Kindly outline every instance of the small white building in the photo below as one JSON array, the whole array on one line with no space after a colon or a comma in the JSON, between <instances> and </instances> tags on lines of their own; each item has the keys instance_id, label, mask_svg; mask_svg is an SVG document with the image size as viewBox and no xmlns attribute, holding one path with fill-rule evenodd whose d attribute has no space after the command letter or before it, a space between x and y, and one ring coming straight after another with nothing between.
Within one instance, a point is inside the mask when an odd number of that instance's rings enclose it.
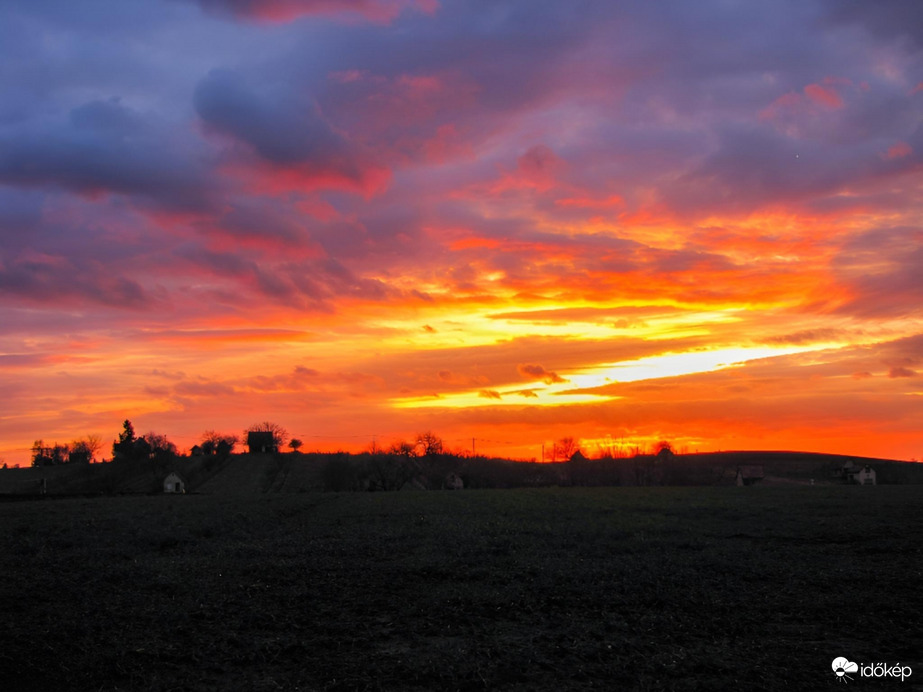
<instances>
[{"instance_id":1,"label":"small white building","mask_svg":"<svg viewBox=\"0 0 923 692\"><path fill-rule=\"evenodd\" d=\"M851 476L852 482L862 485L876 485L876 471L868 465L865 465L862 469L855 471Z\"/></svg>"},{"instance_id":2,"label":"small white building","mask_svg":"<svg viewBox=\"0 0 923 692\"><path fill-rule=\"evenodd\" d=\"M870 485L877 485L876 472L870 465L859 466L852 460L848 460L839 470L836 474L847 483L851 484Z\"/></svg>"},{"instance_id":3,"label":"small white building","mask_svg":"<svg viewBox=\"0 0 923 692\"><path fill-rule=\"evenodd\" d=\"M735 481L737 486L749 486L754 485L764 479L765 475L762 466L754 466L740 466L737 468L736 479Z\"/></svg>"},{"instance_id":4,"label":"small white building","mask_svg":"<svg viewBox=\"0 0 923 692\"><path fill-rule=\"evenodd\" d=\"M446 476L444 483L444 488L450 490L460 490L464 488L464 484L462 478L455 473L451 473Z\"/></svg>"},{"instance_id":5,"label":"small white building","mask_svg":"<svg viewBox=\"0 0 923 692\"><path fill-rule=\"evenodd\" d=\"M185 493L185 483L181 477L173 471L164 479L163 486L163 493Z\"/></svg>"}]
</instances>

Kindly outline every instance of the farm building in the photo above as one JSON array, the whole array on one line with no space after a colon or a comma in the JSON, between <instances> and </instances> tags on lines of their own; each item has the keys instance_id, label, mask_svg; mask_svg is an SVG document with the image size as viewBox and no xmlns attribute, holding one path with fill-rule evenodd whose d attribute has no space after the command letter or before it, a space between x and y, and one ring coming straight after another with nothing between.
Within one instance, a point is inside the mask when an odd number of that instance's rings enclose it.
<instances>
[{"instance_id":1,"label":"farm building","mask_svg":"<svg viewBox=\"0 0 923 692\"><path fill-rule=\"evenodd\" d=\"M762 466L740 466L737 468L736 481L736 485L741 486L750 486L756 484L764 478L764 471Z\"/></svg>"},{"instance_id":2,"label":"farm building","mask_svg":"<svg viewBox=\"0 0 923 692\"><path fill-rule=\"evenodd\" d=\"M850 482L853 483L863 485L876 485L876 471L866 464L862 469L857 469L854 473L850 474Z\"/></svg>"},{"instance_id":3,"label":"farm building","mask_svg":"<svg viewBox=\"0 0 923 692\"><path fill-rule=\"evenodd\" d=\"M450 490L460 490L464 488L464 484L462 478L455 473L451 473L446 476L444 483L444 488Z\"/></svg>"},{"instance_id":4,"label":"farm building","mask_svg":"<svg viewBox=\"0 0 923 692\"><path fill-rule=\"evenodd\" d=\"M251 454L262 453L276 453L278 449L275 438L272 432L250 431L247 438L247 444Z\"/></svg>"},{"instance_id":5,"label":"farm building","mask_svg":"<svg viewBox=\"0 0 923 692\"><path fill-rule=\"evenodd\" d=\"M163 488L164 493L185 493L185 483L181 477L173 471L164 479Z\"/></svg>"},{"instance_id":6,"label":"farm building","mask_svg":"<svg viewBox=\"0 0 923 692\"><path fill-rule=\"evenodd\" d=\"M850 459L834 473L834 476L839 478L843 481L850 484L873 485L877 484L876 472L872 467L867 464L861 467L857 465L854 461Z\"/></svg>"}]
</instances>

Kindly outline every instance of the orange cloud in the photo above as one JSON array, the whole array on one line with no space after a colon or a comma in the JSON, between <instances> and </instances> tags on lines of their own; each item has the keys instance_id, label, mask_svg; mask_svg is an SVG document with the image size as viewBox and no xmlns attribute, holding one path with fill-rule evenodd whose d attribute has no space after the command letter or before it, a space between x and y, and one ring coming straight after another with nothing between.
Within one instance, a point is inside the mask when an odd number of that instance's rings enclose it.
<instances>
[{"instance_id":1,"label":"orange cloud","mask_svg":"<svg viewBox=\"0 0 923 692\"><path fill-rule=\"evenodd\" d=\"M551 371L547 371L544 367L538 364L521 364L517 365L517 370L522 377L531 380L540 380L548 384L568 382L556 373Z\"/></svg>"}]
</instances>

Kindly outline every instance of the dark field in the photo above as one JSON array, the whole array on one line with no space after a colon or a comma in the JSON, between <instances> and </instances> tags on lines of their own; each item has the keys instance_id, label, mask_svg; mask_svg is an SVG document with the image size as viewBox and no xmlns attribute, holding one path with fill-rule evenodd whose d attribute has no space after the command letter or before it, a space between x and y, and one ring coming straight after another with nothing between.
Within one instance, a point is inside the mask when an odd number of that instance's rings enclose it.
<instances>
[{"instance_id":1,"label":"dark field","mask_svg":"<svg viewBox=\"0 0 923 692\"><path fill-rule=\"evenodd\" d=\"M923 486L832 486L784 488L621 488L248 496L154 496L9 502L0 504L3 636L0 660L0 690L333 689L662 689L795 690L837 687L832 659L911 665L912 678L882 683L856 677L850 689L923 689Z\"/></svg>"}]
</instances>

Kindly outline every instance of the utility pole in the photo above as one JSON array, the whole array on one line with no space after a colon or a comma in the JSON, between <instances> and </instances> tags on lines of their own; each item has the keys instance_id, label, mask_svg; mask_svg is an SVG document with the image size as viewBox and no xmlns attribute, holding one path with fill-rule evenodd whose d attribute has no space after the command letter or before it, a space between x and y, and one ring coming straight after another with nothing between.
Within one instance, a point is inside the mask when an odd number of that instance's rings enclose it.
<instances>
[{"instance_id":1,"label":"utility pole","mask_svg":"<svg viewBox=\"0 0 923 692\"><path fill-rule=\"evenodd\" d=\"M543 441L542 446L542 451L541 458L543 464L545 460L545 445Z\"/></svg>"},{"instance_id":2,"label":"utility pole","mask_svg":"<svg viewBox=\"0 0 923 692\"><path fill-rule=\"evenodd\" d=\"M475 439L476 438L472 437L472 455L473 457L476 456Z\"/></svg>"}]
</instances>

